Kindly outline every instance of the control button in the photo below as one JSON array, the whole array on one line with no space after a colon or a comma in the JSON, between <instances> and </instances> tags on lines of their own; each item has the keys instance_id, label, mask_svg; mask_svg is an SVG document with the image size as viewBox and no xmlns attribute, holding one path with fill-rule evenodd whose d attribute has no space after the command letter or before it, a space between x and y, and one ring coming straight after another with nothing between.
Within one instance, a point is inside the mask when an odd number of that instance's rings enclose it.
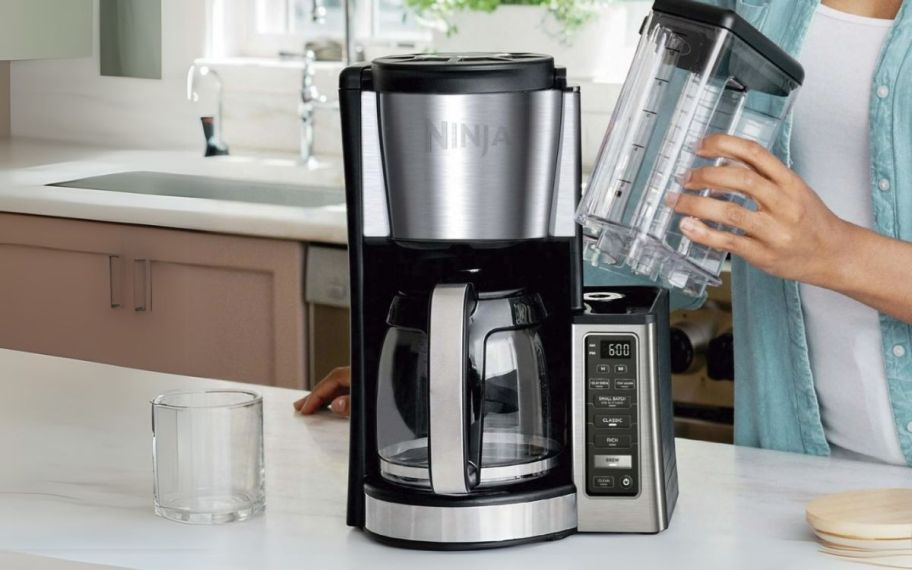
<instances>
[{"instance_id":1,"label":"control button","mask_svg":"<svg viewBox=\"0 0 912 570\"><path fill-rule=\"evenodd\" d=\"M885 85L881 85L877 88L876 92L877 96L882 99L886 98L889 95L890 91L889 87Z\"/></svg>"},{"instance_id":2,"label":"control button","mask_svg":"<svg viewBox=\"0 0 912 570\"><path fill-rule=\"evenodd\" d=\"M636 379L616 379L614 383L615 389L620 390L632 390L636 388Z\"/></svg>"},{"instance_id":3,"label":"control button","mask_svg":"<svg viewBox=\"0 0 912 570\"><path fill-rule=\"evenodd\" d=\"M605 415L596 414L594 418L594 423L597 428L626 428L630 427L631 421L631 415L615 415L611 414Z\"/></svg>"},{"instance_id":4,"label":"control button","mask_svg":"<svg viewBox=\"0 0 912 570\"><path fill-rule=\"evenodd\" d=\"M612 384L610 379L591 378L589 381L589 389L610 389Z\"/></svg>"},{"instance_id":5,"label":"control button","mask_svg":"<svg viewBox=\"0 0 912 570\"><path fill-rule=\"evenodd\" d=\"M614 366L614 372L617 374L627 374L629 373L629 369L628 365L624 364L617 364L615 365Z\"/></svg>"},{"instance_id":6,"label":"control button","mask_svg":"<svg viewBox=\"0 0 912 570\"><path fill-rule=\"evenodd\" d=\"M595 476L593 479L593 487L598 488L606 489L610 488L614 488L615 484L615 480L614 476Z\"/></svg>"},{"instance_id":7,"label":"control button","mask_svg":"<svg viewBox=\"0 0 912 570\"><path fill-rule=\"evenodd\" d=\"M621 469L632 469L632 455L594 455L594 468Z\"/></svg>"},{"instance_id":8,"label":"control button","mask_svg":"<svg viewBox=\"0 0 912 570\"><path fill-rule=\"evenodd\" d=\"M880 190L885 192L890 190L891 186L890 182L887 178L883 178L878 181L878 187Z\"/></svg>"},{"instance_id":9,"label":"control button","mask_svg":"<svg viewBox=\"0 0 912 570\"><path fill-rule=\"evenodd\" d=\"M598 373L607 374L610 370L610 366L606 364L598 364L596 368Z\"/></svg>"},{"instance_id":10,"label":"control button","mask_svg":"<svg viewBox=\"0 0 912 570\"><path fill-rule=\"evenodd\" d=\"M627 435L616 435L612 433L605 433L601 430L596 430L594 437L594 446L598 448L617 449L630 449L631 437Z\"/></svg>"},{"instance_id":11,"label":"control button","mask_svg":"<svg viewBox=\"0 0 912 570\"><path fill-rule=\"evenodd\" d=\"M898 358L905 356L906 350L904 346L900 344L893 345L892 351L893 355Z\"/></svg>"},{"instance_id":12,"label":"control button","mask_svg":"<svg viewBox=\"0 0 912 570\"><path fill-rule=\"evenodd\" d=\"M626 488L630 488L633 484L633 480L632 476L626 475L620 479L620 483L622 487Z\"/></svg>"},{"instance_id":13,"label":"control button","mask_svg":"<svg viewBox=\"0 0 912 570\"><path fill-rule=\"evenodd\" d=\"M594 398L594 405L599 408L606 408L617 409L628 408L630 405L630 396L617 394L597 394Z\"/></svg>"}]
</instances>

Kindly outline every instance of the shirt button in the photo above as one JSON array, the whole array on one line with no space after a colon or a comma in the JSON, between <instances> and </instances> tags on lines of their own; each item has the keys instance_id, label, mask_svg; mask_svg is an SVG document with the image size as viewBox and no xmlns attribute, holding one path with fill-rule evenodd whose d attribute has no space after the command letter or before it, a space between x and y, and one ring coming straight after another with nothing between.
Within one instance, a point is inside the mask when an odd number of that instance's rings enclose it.
<instances>
[{"instance_id":1,"label":"shirt button","mask_svg":"<svg viewBox=\"0 0 912 570\"><path fill-rule=\"evenodd\" d=\"M906 430L912 433L912 421L910 421L910 422L906 424Z\"/></svg>"},{"instance_id":2,"label":"shirt button","mask_svg":"<svg viewBox=\"0 0 912 570\"><path fill-rule=\"evenodd\" d=\"M906 353L906 349L902 345L898 344L893 346L892 351L893 355L898 358L904 357Z\"/></svg>"},{"instance_id":3,"label":"shirt button","mask_svg":"<svg viewBox=\"0 0 912 570\"><path fill-rule=\"evenodd\" d=\"M885 85L880 85L877 89L876 93L878 97L882 99L887 97L889 95L890 91L889 87Z\"/></svg>"},{"instance_id":4,"label":"shirt button","mask_svg":"<svg viewBox=\"0 0 912 570\"><path fill-rule=\"evenodd\" d=\"M881 178L878 183L878 187L880 190L885 192L890 190L891 186L890 181L885 178Z\"/></svg>"}]
</instances>

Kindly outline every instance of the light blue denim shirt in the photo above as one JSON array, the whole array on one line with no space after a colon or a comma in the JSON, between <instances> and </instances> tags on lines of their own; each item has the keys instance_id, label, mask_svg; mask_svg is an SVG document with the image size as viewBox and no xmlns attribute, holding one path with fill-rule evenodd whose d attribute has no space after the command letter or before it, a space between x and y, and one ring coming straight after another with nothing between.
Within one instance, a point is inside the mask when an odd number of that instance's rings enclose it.
<instances>
[{"instance_id":1,"label":"light blue denim shirt","mask_svg":"<svg viewBox=\"0 0 912 570\"><path fill-rule=\"evenodd\" d=\"M735 444L828 456L830 449L824 431L812 373L798 283L773 277L736 258L732 259L732 288L735 350ZM870 182L876 231L886 236L912 242L912 6L905 0L882 50L871 87L870 122ZM912 466L912 326L882 314L880 318L887 381L900 446L908 464ZM799 57L808 26L820 0L720 0L712 3L733 7L794 57ZM634 278L586 266L585 280L590 284L629 283ZM772 151L790 167L791 121L789 117ZM688 298L672 295L678 306L686 306ZM766 15L755 7L759 5L769 6ZM897 287L911 286L904 282Z\"/></svg>"}]
</instances>

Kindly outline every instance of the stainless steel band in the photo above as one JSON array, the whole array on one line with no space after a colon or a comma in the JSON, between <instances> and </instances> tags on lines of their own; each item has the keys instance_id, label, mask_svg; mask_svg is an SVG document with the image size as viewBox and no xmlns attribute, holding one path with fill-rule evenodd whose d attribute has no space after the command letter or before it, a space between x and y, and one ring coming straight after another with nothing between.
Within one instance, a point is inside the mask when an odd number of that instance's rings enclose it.
<instances>
[{"instance_id":1,"label":"stainless steel band","mask_svg":"<svg viewBox=\"0 0 912 570\"><path fill-rule=\"evenodd\" d=\"M416 542L470 544L528 539L571 531L577 527L575 492L556 497L528 502L479 506L446 507L413 505L389 502L366 495L366 511L365 528L371 532L388 538Z\"/></svg>"}]
</instances>

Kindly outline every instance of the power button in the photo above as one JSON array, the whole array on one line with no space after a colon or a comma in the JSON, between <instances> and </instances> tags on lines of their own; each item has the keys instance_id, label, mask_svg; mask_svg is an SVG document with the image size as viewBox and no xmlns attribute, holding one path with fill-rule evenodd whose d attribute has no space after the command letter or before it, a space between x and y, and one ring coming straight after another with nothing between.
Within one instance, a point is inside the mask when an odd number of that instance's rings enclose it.
<instances>
[{"instance_id":1,"label":"power button","mask_svg":"<svg viewBox=\"0 0 912 570\"><path fill-rule=\"evenodd\" d=\"M633 478L629 475L625 475L620 479L620 483L623 488L630 488L633 484Z\"/></svg>"}]
</instances>

